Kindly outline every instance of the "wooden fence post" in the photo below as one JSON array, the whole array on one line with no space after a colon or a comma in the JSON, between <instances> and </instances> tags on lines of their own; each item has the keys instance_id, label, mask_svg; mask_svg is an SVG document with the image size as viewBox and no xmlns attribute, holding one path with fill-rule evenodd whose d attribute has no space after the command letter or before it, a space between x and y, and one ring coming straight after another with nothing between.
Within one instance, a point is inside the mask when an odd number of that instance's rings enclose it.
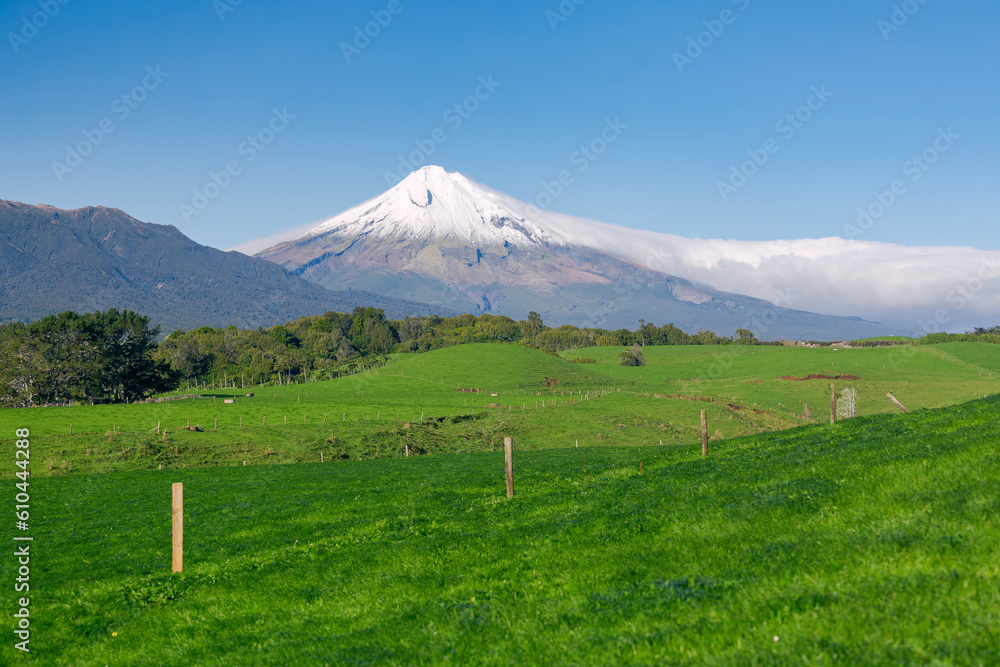
<instances>
[{"instance_id":1,"label":"wooden fence post","mask_svg":"<svg viewBox=\"0 0 1000 667\"><path fill-rule=\"evenodd\" d=\"M505 462L505 469L507 488L507 497L511 499L514 495L513 478L512 466L513 440L511 437L505 437L504 440Z\"/></svg>"},{"instance_id":2,"label":"wooden fence post","mask_svg":"<svg viewBox=\"0 0 1000 667\"><path fill-rule=\"evenodd\" d=\"M831 383L830 388L831 393L830 396L830 423L834 424L836 420L836 400L835 385Z\"/></svg>"},{"instance_id":3,"label":"wooden fence post","mask_svg":"<svg viewBox=\"0 0 1000 667\"><path fill-rule=\"evenodd\" d=\"M701 429L702 451L702 456L707 458L708 452L708 439L707 410L701 410L700 416L701 418Z\"/></svg>"},{"instance_id":4,"label":"wooden fence post","mask_svg":"<svg viewBox=\"0 0 1000 667\"><path fill-rule=\"evenodd\" d=\"M895 398L891 392L887 393L887 397L901 409L905 414L911 412L902 404Z\"/></svg>"},{"instance_id":5,"label":"wooden fence post","mask_svg":"<svg viewBox=\"0 0 1000 667\"><path fill-rule=\"evenodd\" d=\"M172 486L172 572L179 573L183 570L183 483L174 483Z\"/></svg>"}]
</instances>

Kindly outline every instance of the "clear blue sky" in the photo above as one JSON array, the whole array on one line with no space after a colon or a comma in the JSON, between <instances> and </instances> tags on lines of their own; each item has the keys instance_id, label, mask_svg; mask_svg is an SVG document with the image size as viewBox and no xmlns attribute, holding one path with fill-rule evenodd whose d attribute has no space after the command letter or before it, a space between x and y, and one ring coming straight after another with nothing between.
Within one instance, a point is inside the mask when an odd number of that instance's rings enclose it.
<instances>
[{"instance_id":1,"label":"clear blue sky","mask_svg":"<svg viewBox=\"0 0 1000 667\"><path fill-rule=\"evenodd\" d=\"M434 155L416 163L436 163L494 188L533 201L562 170L573 171L573 183L549 205L550 209L639 228L703 237L758 239L845 236L860 207L873 205L897 178L905 188L885 214L857 236L911 245L965 245L999 249L997 154L1000 155L1000 5L995 0L906 0L916 11L892 24L894 2L881 0L564 1L576 11L559 14L560 1L458 1L265 2L264 0L164 0L137 3L58 0L0 2L0 198L67 207L112 205L146 221L174 224L195 240L222 248L331 216L386 189L385 173L440 128ZM193 204L193 192L234 160L238 172L204 210L184 221L180 204ZM717 186L753 151L778 151L724 201ZM775 124L809 100L813 86L832 93L791 136ZM57 177L53 162L67 163L67 147L97 137L103 120L114 125L82 163ZM629 126L593 161L573 153L600 136L608 118ZM373 19L372 11L392 18L365 47L348 55L341 46ZM499 84L458 127L453 106L476 93L481 76ZM933 146L941 128L961 136L937 144L948 148L928 170L903 165ZM275 120L280 131L262 152L242 143L272 122L273 109L287 110L295 119ZM675 60L699 36L705 47L689 63ZM141 102L122 96L145 83ZM146 69L169 74L160 81Z\"/></svg>"}]
</instances>

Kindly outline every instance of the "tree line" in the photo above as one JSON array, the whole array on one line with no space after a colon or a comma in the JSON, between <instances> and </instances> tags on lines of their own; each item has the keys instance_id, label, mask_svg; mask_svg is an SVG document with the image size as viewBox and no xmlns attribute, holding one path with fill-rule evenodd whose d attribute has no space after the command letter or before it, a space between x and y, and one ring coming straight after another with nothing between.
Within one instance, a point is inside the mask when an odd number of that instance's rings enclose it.
<instances>
[{"instance_id":1,"label":"tree line","mask_svg":"<svg viewBox=\"0 0 1000 667\"><path fill-rule=\"evenodd\" d=\"M978 327L963 334L953 333L934 333L928 334L918 340L916 344L936 344L948 342L978 342L996 344L1000 344L1000 326L995 326L988 328Z\"/></svg>"}]
</instances>

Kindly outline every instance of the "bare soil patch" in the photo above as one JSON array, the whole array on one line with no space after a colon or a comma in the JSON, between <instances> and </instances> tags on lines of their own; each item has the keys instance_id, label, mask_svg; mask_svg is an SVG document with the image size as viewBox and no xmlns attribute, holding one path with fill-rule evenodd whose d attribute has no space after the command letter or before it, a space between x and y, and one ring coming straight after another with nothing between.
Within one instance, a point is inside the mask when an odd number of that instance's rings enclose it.
<instances>
[{"instance_id":1,"label":"bare soil patch","mask_svg":"<svg viewBox=\"0 0 1000 667\"><path fill-rule=\"evenodd\" d=\"M864 380L864 378L858 376L845 374L846 375L839 375L833 376L817 374L813 374L804 378L800 378L791 376L782 376L777 379L796 381L821 380Z\"/></svg>"}]
</instances>

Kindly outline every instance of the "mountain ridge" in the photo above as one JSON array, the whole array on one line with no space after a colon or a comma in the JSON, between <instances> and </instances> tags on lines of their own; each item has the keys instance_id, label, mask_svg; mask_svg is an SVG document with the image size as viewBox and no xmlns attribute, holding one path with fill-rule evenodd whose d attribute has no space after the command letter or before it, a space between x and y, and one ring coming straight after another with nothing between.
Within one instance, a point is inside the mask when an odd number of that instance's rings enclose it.
<instances>
[{"instance_id":1,"label":"mountain ridge","mask_svg":"<svg viewBox=\"0 0 1000 667\"><path fill-rule=\"evenodd\" d=\"M35 206L0 199L0 321L32 320L66 310L85 312L110 308L129 309L148 316L166 330L207 326L269 326L330 310L349 311L358 305L381 307L389 317L432 314L444 310L362 291L329 291L307 282L270 262L199 245L173 226L139 221L118 208L92 206L69 210L46 205Z\"/></svg>"}]
</instances>

